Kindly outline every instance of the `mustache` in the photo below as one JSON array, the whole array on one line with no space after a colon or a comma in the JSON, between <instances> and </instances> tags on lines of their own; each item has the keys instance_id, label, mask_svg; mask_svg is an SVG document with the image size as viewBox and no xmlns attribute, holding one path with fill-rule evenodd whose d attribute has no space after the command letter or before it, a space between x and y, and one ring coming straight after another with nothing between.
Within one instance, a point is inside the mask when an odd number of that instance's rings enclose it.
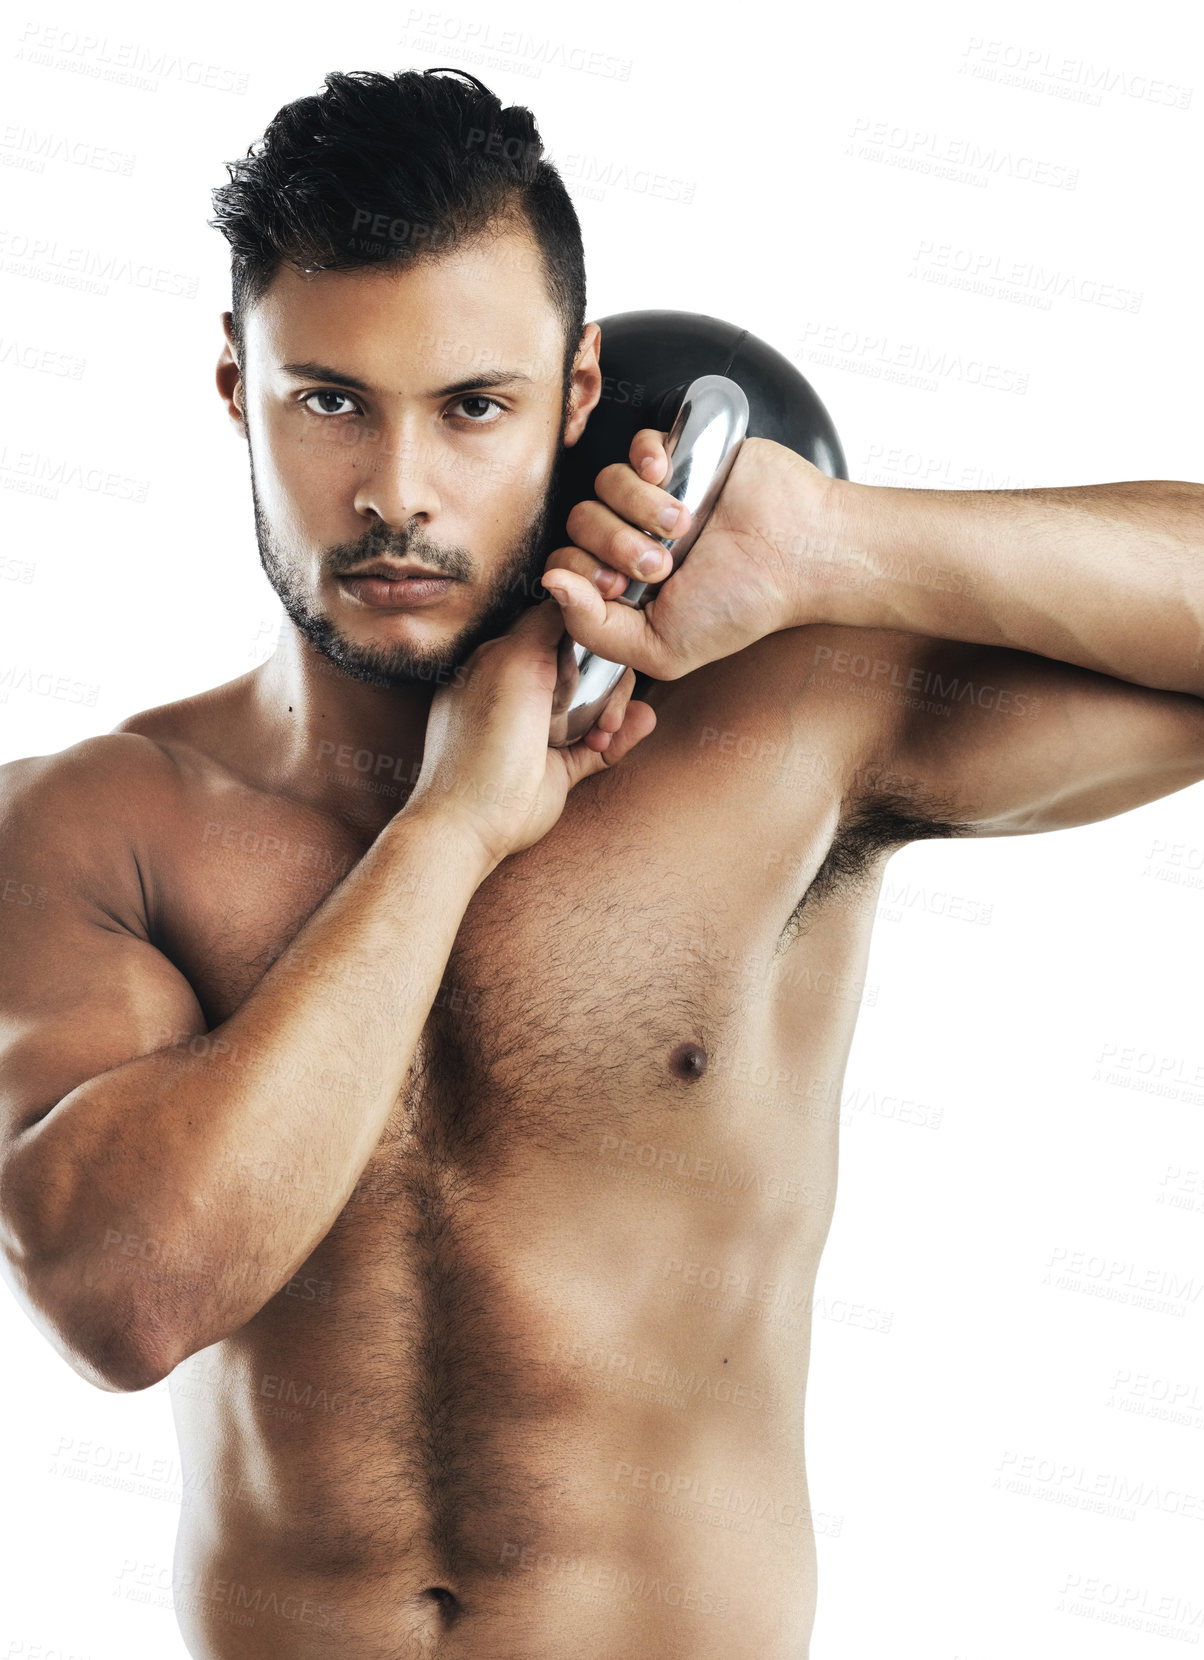
<instances>
[{"instance_id":1,"label":"mustache","mask_svg":"<svg viewBox=\"0 0 1204 1660\"><path fill-rule=\"evenodd\" d=\"M325 561L329 574L336 576L344 574L356 567L378 558L411 559L433 568L450 577L465 580L473 574L475 561L464 547L443 547L430 541L418 530L393 531L385 527L372 530L355 542L338 544L327 550Z\"/></svg>"}]
</instances>

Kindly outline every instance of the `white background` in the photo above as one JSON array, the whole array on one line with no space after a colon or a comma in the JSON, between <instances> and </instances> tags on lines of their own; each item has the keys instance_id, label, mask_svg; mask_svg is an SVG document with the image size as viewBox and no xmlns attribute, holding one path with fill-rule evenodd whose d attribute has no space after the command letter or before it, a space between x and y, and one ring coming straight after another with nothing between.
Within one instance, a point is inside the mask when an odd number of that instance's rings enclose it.
<instances>
[{"instance_id":1,"label":"white background","mask_svg":"<svg viewBox=\"0 0 1204 1660\"><path fill-rule=\"evenodd\" d=\"M1199 478L1202 49L1195 4L1017 3L717 8L710 20L681 6L593 5L573 18L532 0L431 11L375 1L304 14L247 0L179 16L145 5L19 5L1 32L0 471L6 527L0 559L0 758L59 750L140 710L240 675L273 649L280 611L257 566L245 460L212 389L229 268L208 195L282 104L318 89L326 71L458 65L534 112L584 221L592 314L662 305L737 321L797 360L831 410L857 480L973 487ZM839 1201L819 1288L807 1437L822 1579L813 1660L1143 1657L1198 1643L1204 1630L1204 1178L1200 939L1204 915L1204 784L1096 826L1027 838L907 848L891 862L849 1078ZM8 1450L0 1656L183 1657L167 1590L180 1488L166 1388L111 1397L77 1379L6 1293L0 1424ZM1087 1495L1127 1493L1123 1518L1088 1509ZM1134 1285L1167 1287L1170 1308L1138 1306ZM60 280L85 260L96 292Z\"/></svg>"}]
</instances>

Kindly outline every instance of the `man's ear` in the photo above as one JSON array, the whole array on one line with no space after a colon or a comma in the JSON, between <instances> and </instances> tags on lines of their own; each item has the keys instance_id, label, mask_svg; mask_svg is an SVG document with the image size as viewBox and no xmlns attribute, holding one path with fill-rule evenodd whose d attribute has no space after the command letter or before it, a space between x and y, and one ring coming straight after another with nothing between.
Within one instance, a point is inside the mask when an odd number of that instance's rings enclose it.
<instances>
[{"instance_id":1,"label":"man's ear","mask_svg":"<svg viewBox=\"0 0 1204 1660\"><path fill-rule=\"evenodd\" d=\"M241 370L236 354L232 312L223 312L222 319L225 341L216 370L217 387L234 426L241 437L246 437L243 403L244 395Z\"/></svg>"},{"instance_id":2,"label":"man's ear","mask_svg":"<svg viewBox=\"0 0 1204 1660\"><path fill-rule=\"evenodd\" d=\"M562 442L567 446L575 445L584 431L589 415L601 399L603 380L598 357L601 337L598 325L587 321L583 330L570 381L571 413L566 425Z\"/></svg>"}]
</instances>

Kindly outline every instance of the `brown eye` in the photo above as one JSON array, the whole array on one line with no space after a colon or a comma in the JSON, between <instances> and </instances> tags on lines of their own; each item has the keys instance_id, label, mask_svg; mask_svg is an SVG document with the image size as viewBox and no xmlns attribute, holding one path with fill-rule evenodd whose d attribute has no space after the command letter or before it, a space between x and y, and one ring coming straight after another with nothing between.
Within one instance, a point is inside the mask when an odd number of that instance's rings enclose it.
<instances>
[{"instance_id":1,"label":"brown eye","mask_svg":"<svg viewBox=\"0 0 1204 1660\"><path fill-rule=\"evenodd\" d=\"M347 395L330 390L320 390L307 395L302 401L303 405L309 409L312 399L322 399L351 404L352 400ZM326 408L319 410L310 408L310 412L319 415L334 415L348 412Z\"/></svg>"},{"instance_id":2,"label":"brown eye","mask_svg":"<svg viewBox=\"0 0 1204 1660\"><path fill-rule=\"evenodd\" d=\"M498 416L489 420L477 419L475 411L464 418L468 419L471 424L484 425L494 424L504 411L503 406L493 399L480 395L474 395L463 398L458 401L458 407L483 406L486 410L492 408L498 410Z\"/></svg>"}]
</instances>

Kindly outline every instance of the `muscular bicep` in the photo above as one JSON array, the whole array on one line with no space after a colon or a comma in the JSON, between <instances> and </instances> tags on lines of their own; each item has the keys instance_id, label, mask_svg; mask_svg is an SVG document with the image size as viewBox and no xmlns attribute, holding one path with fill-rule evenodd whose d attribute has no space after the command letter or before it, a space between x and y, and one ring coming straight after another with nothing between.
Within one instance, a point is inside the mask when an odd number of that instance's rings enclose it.
<instances>
[{"instance_id":1,"label":"muscular bicep","mask_svg":"<svg viewBox=\"0 0 1204 1660\"><path fill-rule=\"evenodd\" d=\"M69 755L11 764L0 770L0 1128L5 1152L81 1083L189 1033L208 1029L197 999L186 979L151 942L143 910L136 857L115 829L107 832L95 798L83 790L89 768Z\"/></svg>"},{"instance_id":2,"label":"muscular bicep","mask_svg":"<svg viewBox=\"0 0 1204 1660\"><path fill-rule=\"evenodd\" d=\"M893 765L918 801L930 801L937 815L975 835L1012 835L1070 827L1108 818L1189 786L1204 777L1204 700L1189 695L1150 689L1022 651L917 639L898 685L899 706L891 740Z\"/></svg>"}]
</instances>

